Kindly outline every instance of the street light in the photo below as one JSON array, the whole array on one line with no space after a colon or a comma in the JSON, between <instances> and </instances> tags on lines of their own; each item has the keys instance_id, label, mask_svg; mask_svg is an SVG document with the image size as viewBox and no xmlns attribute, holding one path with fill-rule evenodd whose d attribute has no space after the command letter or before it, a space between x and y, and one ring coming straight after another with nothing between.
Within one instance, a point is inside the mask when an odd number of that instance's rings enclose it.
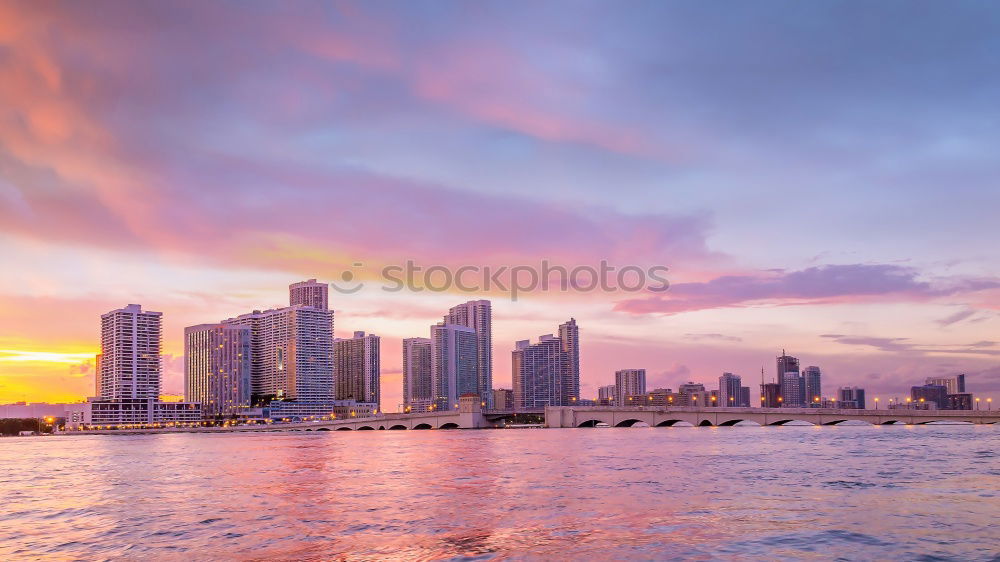
<instances>
[{"instance_id":1,"label":"street light","mask_svg":"<svg viewBox=\"0 0 1000 562\"><path fill-rule=\"evenodd\" d=\"M978 397L975 399L976 403L976 410L979 410L980 408L980 398Z\"/></svg>"},{"instance_id":2,"label":"street light","mask_svg":"<svg viewBox=\"0 0 1000 562\"><path fill-rule=\"evenodd\" d=\"M874 399L875 404L875 408L876 410L878 409L878 405L879 399L880 398L876 397Z\"/></svg>"}]
</instances>

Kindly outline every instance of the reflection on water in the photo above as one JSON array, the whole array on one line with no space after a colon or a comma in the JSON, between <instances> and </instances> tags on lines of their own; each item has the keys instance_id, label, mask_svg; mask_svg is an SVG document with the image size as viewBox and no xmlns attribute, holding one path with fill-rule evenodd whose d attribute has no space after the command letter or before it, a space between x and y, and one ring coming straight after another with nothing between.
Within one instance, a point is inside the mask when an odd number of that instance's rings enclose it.
<instances>
[{"instance_id":1,"label":"reflection on water","mask_svg":"<svg viewBox=\"0 0 1000 562\"><path fill-rule=\"evenodd\" d=\"M641 428L479 431L340 432L218 435L79 436L0 439L0 558L325 559L339 555L354 559L417 559L458 557L759 559L776 558L913 559L917 558L988 559L1000 555L995 521L1000 517L1000 430L990 426Z\"/></svg>"}]
</instances>

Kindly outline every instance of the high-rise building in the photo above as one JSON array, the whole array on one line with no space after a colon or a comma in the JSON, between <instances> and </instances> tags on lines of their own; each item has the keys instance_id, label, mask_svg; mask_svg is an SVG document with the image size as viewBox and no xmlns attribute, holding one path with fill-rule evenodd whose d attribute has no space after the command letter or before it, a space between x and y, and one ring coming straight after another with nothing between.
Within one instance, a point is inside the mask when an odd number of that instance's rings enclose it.
<instances>
[{"instance_id":1,"label":"high-rise building","mask_svg":"<svg viewBox=\"0 0 1000 562\"><path fill-rule=\"evenodd\" d=\"M512 355L512 380L516 408L540 408L545 406L572 405L579 400L579 349L578 330L575 320L571 320L559 326L560 338L549 334L540 337L538 343L532 345L528 340L518 341Z\"/></svg>"},{"instance_id":2,"label":"high-rise building","mask_svg":"<svg viewBox=\"0 0 1000 562\"><path fill-rule=\"evenodd\" d=\"M361 331L356 331L351 339L334 339L334 378L335 384L334 399L340 401L350 401L375 405L376 410L381 409L380 398L380 340L379 336Z\"/></svg>"},{"instance_id":3,"label":"high-rise building","mask_svg":"<svg viewBox=\"0 0 1000 562\"><path fill-rule=\"evenodd\" d=\"M457 409L460 397L467 394L479 395L478 346L478 337L474 328L442 322L431 327L431 354L432 384L436 409L443 410Z\"/></svg>"},{"instance_id":4,"label":"high-rise building","mask_svg":"<svg viewBox=\"0 0 1000 562\"><path fill-rule=\"evenodd\" d=\"M866 409L865 392L863 388L855 387L843 387L838 390L838 396L837 407L844 409Z\"/></svg>"},{"instance_id":5,"label":"high-rise building","mask_svg":"<svg viewBox=\"0 0 1000 562\"><path fill-rule=\"evenodd\" d=\"M80 426L110 426L201 421L202 412L199 404L190 402L160 402L162 378L161 364L162 314L158 312L144 311L139 304L130 304L123 308L111 311L101 316L101 353L96 359L96 371L95 389L98 395L74 409L73 424Z\"/></svg>"},{"instance_id":6,"label":"high-rise building","mask_svg":"<svg viewBox=\"0 0 1000 562\"><path fill-rule=\"evenodd\" d=\"M739 407L750 407L750 387L746 386L740 386L740 392Z\"/></svg>"},{"instance_id":7,"label":"high-rise building","mask_svg":"<svg viewBox=\"0 0 1000 562\"><path fill-rule=\"evenodd\" d=\"M821 369L817 366L807 366L803 372L802 378L803 378L806 402L809 407L820 407L822 403L821 378Z\"/></svg>"},{"instance_id":8,"label":"high-rise building","mask_svg":"<svg viewBox=\"0 0 1000 562\"><path fill-rule=\"evenodd\" d=\"M483 402L490 404L493 398L492 391L493 386L492 377L492 321L491 302L487 300L474 300L452 307L444 318L444 324L453 324L471 328L476 332L477 348L477 388L474 392L480 395Z\"/></svg>"},{"instance_id":9,"label":"high-rise building","mask_svg":"<svg viewBox=\"0 0 1000 562\"><path fill-rule=\"evenodd\" d=\"M130 304L123 308L111 311L101 316L100 398L112 400L143 399L159 400L161 389L161 367L162 313L142 310L139 304Z\"/></svg>"},{"instance_id":10,"label":"high-rise building","mask_svg":"<svg viewBox=\"0 0 1000 562\"><path fill-rule=\"evenodd\" d=\"M799 359L788 355L783 350L782 355L776 358L777 371L777 375L779 378L787 372L794 372L799 373L800 367Z\"/></svg>"},{"instance_id":11,"label":"high-rise building","mask_svg":"<svg viewBox=\"0 0 1000 562\"><path fill-rule=\"evenodd\" d=\"M264 311L256 311L223 321L225 324L249 326L251 331L251 383L254 404L266 404L274 400L296 402L299 408L287 407L285 411L298 411L306 415L328 413L334 396L333 359L333 311L300 304L292 306Z\"/></svg>"},{"instance_id":12,"label":"high-rise building","mask_svg":"<svg viewBox=\"0 0 1000 562\"><path fill-rule=\"evenodd\" d=\"M948 393L948 389L945 385L931 384L926 384L922 386L915 386L911 387L911 400L916 403L920 403L933 402L937 409L947 409L949 406Z\"/></svg>"},{"instance_id":13,"label":"high-rise building","mask_svg":"<svg viewBox=\"0 0 1000 562\"><path fill-rule=\"evenodd\" d=\"M947 393L950 394L954 394L965 393L965 375L963 374L952 377L928 377L925 382L928 385L938 385L946 387Z\"/></svg>"},{"instance_id":14,"label":"high-rise building","mask_svg":"<svg viewBox=\"0 0 1000 562\"><path fill-rule=\"evenodd\" d=\"M310 279L306 281L294 283L289 286L289 305L292 306L300 305L307 306L323 310L328 310L328 292L329 286L325 283L319 283L314 279Z\"/></svg>"},{"instance_id":15,"label":"high-rise building","mask_svg":"<svg viewBox=\"0 0 1000 562\"><path fill-rule=\"evenodd\" d=\"M800 406L804 404L806 400L805 386L801 376L799 359L788 355L783 350L782 355L776 358L777 373L777 379L781 387L782 404L785 406ZM794 372L796 380L787 375Z\"/></svg>"},{"instance_id":16,"label":"high-rise building","mask_svg":"<svg viewBox=\"0 0 1000 562\"><path fill-rule=\"evenodd\" d=\"M580 389L579 332L575 319L571 318L570 320L560 325L558 332L563 351L567 356L566 371L562 379L562 392L564 403L569 403L579 399Z\"/></svg>"},{"instance_id":17,"label":"high-rise building","mask_svg":"<svg viewBox=\"0 0 1000 562\"><path fill-rule=\"evenodd\" d=\"M200 403L204 417L224 417L235 416L245 412L250 407L251 393L251 332L249 326L221 324L204 324L184 328L184 376L186 401Z\"/></svg>"},{"instance_id":18,"label":"high-rise building","mask_svg":"<svg viewBox=\"0 0 1000 562\"><path fill-rule=\"evenodd\" d=\"M803 407L802 397L804 393L802 387L802 378L798 372L786 372L780 377L781 393L781 402L783 407Z\"/></svg>"},{"instance_id":19,"label":"high-rise building","mask_svg":"<svg viewBox=\"0 0 1000 562\"><path fill-rule=\"evenodd\" d=\"M426 411L427 407L433 403L434 394L433 386L431 350L432 346L430 338L408 338L403 340L403 351L402 355L403 369L403 404L406 411Z\"/></svg>"},{"instance_id":20,"label":"high-rise building","mask_svg":"<svg viewBox=\"0 0 1000 562\"><path fill-rule=\"evenodd\" d=\"M743 401L741 377L725 371L719 378L719 388L718 393L720 407L744 407Z\"/></svg>"},{"instance_id":21,"label":"high-rise building","mask_svg":"<svg viewBox=\"0 0 1000 562\"><path fill-rule=\"evenodd\" d=\"M607 385L598 387L598 404L607 406L616 404L617 390L615 385Z\"/></svg>"},{"instance_id":22,"label":"high-rise building","mask_svg":"<svg viewBox=\"0 0 1000 562\"><path fill-rule=\"evenodd\" d=\"M628 405L628 397L645 395L646 391L646 369L625 369L616 371L615 376L616 385L615 383L616 393L615 402L619 405Z\"/></svg>"},{"instance_id":23,"label":"high-rise building","mask_svg":"<svg viewBox=\"0 0 1000 562\"><path fill-rule=\"evenodd\" d=\"M768 408L776 408L781 407L781 395L780 384L776 383L761 383L761 407Z\"/></svg>"}]
</instances>

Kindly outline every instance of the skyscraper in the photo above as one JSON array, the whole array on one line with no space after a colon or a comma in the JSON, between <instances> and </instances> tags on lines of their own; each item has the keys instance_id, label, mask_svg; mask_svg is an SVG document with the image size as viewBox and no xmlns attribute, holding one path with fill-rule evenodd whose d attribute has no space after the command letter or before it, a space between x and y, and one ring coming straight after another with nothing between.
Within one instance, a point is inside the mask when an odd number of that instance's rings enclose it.
<instances>
[{"instance_id":1,"label":"skyscraper","mask_svg":"<svg viewBox=\"0 0 1000 562\"><path fill-rule=\"evenodd\" d=\"M142 310L139 304L130 304L123 308L111 311L101 316L100 398L112 400L143 399L159 400L161 389L161 371L162 313Z\"/></svg>"},{"instance_id":2,"label":"skyscraper","mask_svg":"<svg viewBox=\"0 0 1000 562\"><path fill-rule=\"evenodd\" d=\"M787 372L794 372L799 373L800 367L799 359L791 356L787 356L783 350L782 355L776 358L777 370L777 375L779 378Z\"/></svg>"},{"instance_id":3,"label":"skyscraper","mask_svg":"<svg viewBox=\"0 0 1000 562\"><path fill-rule=\"evenodd\" d=\"M799 407L803 405L806 399L805 386L800 373L800 364L798 359L791 356L787 356L783 350L781 356L777 357L776 361L777 369L777 380L781 387L781 391L782 405L786 407L794 406ZM794 372L794 377L790 375Z\"/></svg>"},{"instance_id":4,"label":"skyscraper","mask_svg":"<svg viewBox=\"0 0 1000 562\"><path fill-rule=\"evenodd\" d=\"M803 402L802 397L804 393L802 386L802 378L798 372L785 372L780 379L781 395L782 407L803 407Z\"/></svg>"},{"instance_id":5,"label":"skyscraper","mask_svg":"<svg viewBox=\"0 0 1000 562\"><path fill-rule=\"evenodd\" d=\"M379 336L361 331L356 331L351 339L334 339L334 378L335 384L334 399L352 401L361 403L374 404L376 410L381 409L380 400L380 340Z\"/></svg>"},{"instance_id":6,"label":"skyscraper","mask_svg":"<svg viewBox=\"0 0 1000 562\"><path fill-rule=\"evenodd\" d=\"M512 355L512 381L516 408L539 408L549 405L572 405L579 399L579 351L578 330L574 319L559 326L560 338L549 334L541 336L537 344L531 344L528 340L518 341Z\"/></svg>"},{"instance_id":7,"label":"skyscraper","mask_svg":"<svg viewBox=\"0 0 1000 562\"><path fill-rule=\"evenodd\" d=\"M251 331L251 384L254 403L264 404L272 400L293 401L301 407L294 408L290 405L283 410L308 415L328 413L334 396L333 363L333 311L298 304L290 307L249 313L224 321L225 324L249 326Z\"/></svg>"},{"instance_id":8,"label":"skyscraper","mask_svg":"<svg viewBox=\"0 0 1000 562\"><path fill-rule=\"evenodd\" d=\"M641 396L646 394L646 373L645 369L625 369L616 371L615 375L616 385L615 383L616 395L615 400L617 405L627 405L630 396Z\"/></svg>"},{"instance_id":9,"label":"skyscraper","mask_svg":"<svg viewBox=\"0 0 1000 562\"><path fill-rule=\"evenodd\" d=\"M461 396L469 393L479 395L478 346L478 336L474 328L442 322L431 327L431 357L432 385L434 394L435 408L442 410L456 409Z\"/></svg>"},{"instance_id":10,"label":"skyscraper","mask_svg":"<svg viewBox=\"0 0 1000 562\"><path fill-rule=\"evenodd\" d=\"M95 385L99 395L80 405L75 414L76 424L93 425L146 424L164 422L191 422L201 420L202 412L199 404L187 402L160 402L162 378L161 365L162 313L145 311L137 304L130 304L123 308L111 311L101 316L101 353L98 357Z\"/></svg>"},{"instance_id":11,"label":"skyscraper","mask_svg":"<svg viewBox=\"0 0 1000 562\"><path fill-rule=\"evenodd\" d=\"M184 359L185 401L201 403L205 417L232 416L245 412L250 406L251 394L251 332L249 326L221 324L204 324L184 328Z\"/></svg>"},{"instance_id":12,"label":"skyscraper","mask_svg":"<svg viewBox=\"0 0 1000 562\"><path fill-rule=\"evenodd\" d=\"M325 283L318 283L315 279L294 283L289 286L289 306L299 305L308 306L323 310L328 310L328 292L329 286Z\"/></svg>"},{"instance_id":13,"label":"skyscraper","mask_svg":"<svg viewBox=\"0 0 1000 562\"><path fill-rule=\"evenodd\" d=\"M562 393L564 402L568 404L574 400L579 399L580 374L579 347L579 332L575 319L571 318L570 320L560 325L558 333L563 352L567 354L566 372L563 376L562 385Z\"/></svg>"},{"instance_id":14,"label":"skyscraper","mask_svg":"<svg viewBox=\"0 0 1000 562\"><path fill-rule=\"evenodd\" d=\"M819 407L822 402L821 379L821 369L817 366L808 366L803 372L804 387L806 399L806 405L810 407Z\"/></svg>"},{"instance_id":15,"label":"skyscraper","mask_svg":"<svg viewBox=\"0 0 1000 562\"><path fill-rule=\"evenodd\" d=\"M719 389L718 394L721 407L740 407L744 406L741 392L742 385L740 376L725 372L719 378Z\"/></svg>"},{"instance_id":16,"label":"skyscraper","mask_svg":"<svg viewBox=\"0 0 1000 562\"><path fill-rule=\"evenodd\" d=\"M407 411L424 411L432 402L434 395L432 381L431 339L427 338L408 338L403 340L402 360L403 364L403 404Z\"/></svg>"},{"instance_id":17,"label":"skyscraper","mask_svg":"<svg viewBox=\"0 0 1000 562\"><path fill-rule=\"evenodd\" d=\"M493 386L492 377L492 319L491 304L489 300L474 300L452 307L444 318L444 324L453 324L471 328L476 332L477 348L477 388L475 392L481 396L481 400L490 404L493 399L492 390Z\"/></svg>"}]
</instances>

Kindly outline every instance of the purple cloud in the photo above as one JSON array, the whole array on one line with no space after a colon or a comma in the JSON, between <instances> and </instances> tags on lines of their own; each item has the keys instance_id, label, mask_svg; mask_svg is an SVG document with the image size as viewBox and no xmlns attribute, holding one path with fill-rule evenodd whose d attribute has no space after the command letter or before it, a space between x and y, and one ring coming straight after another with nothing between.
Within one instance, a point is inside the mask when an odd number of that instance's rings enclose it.
<instances>
[{"instance_id":1,"label":"purple cloud","mask_svg":"<svg viewBox=\"0 0 1000 562\"><path fill-rule=\"evenodd\" d=\"M706 309L740 307L755 303L770 302L779 304L833 302L876 296L883 297L894 296L902 299L917 300L1000 287L1000 280L974 279L946 280L936 285L920 279L917 269L895 265L875 264L850 264L817 266L798 271L771 270L754 275L733 275L718 277L706 282L673 284L665 294L618 301L614 310L636 314L658 313L671 314Z\"/></svg>"}]
</instances>

